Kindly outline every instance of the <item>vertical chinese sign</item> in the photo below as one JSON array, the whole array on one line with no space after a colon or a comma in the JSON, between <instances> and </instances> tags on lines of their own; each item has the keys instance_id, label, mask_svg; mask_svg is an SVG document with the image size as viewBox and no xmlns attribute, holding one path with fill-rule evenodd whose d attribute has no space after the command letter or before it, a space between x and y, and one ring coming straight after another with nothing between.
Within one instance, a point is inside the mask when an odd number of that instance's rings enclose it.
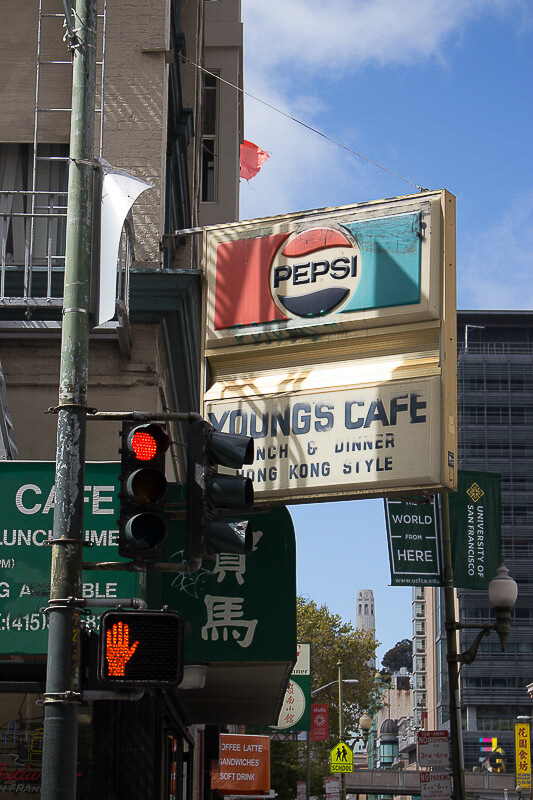
<instances>
[{"instance_id":1,"label":"vertical chinese sign","mask_svg":"<svg viewBox=\"0 0 533 800\"><path fill-rule=\"evenodd\" d=\"M298 643L297 648L297 661L292 673L285 695L277 725L273 730L288 730L309 731L311 722L310 716L311 696L311 672L310 668L311 652L311 646L307 643Z\"/></svg>"},{"instance_id":2,"label":"vertical chinese sign","mask_svg":"<svg viewBox=\"0 0 533 800\"><path fill-rule=\"evenodd\" d=\"M515 752L516 774L516 781L517 787L531 791L531 760L530 737L530 727L528 722L526 723L515 723Z\"/></svg>"}]
</instances>

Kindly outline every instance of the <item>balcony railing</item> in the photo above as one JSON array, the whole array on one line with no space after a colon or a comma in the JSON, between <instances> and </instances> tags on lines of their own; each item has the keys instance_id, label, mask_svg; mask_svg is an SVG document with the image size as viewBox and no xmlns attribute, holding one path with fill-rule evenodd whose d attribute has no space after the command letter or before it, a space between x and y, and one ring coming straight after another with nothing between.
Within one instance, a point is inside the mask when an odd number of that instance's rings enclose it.
<instances>
[{"instance_id":1,"label":"balcony railing","mask_svg":"<svg viewBox=\"0 0 533 800\"><path fill-rule=\"evenodd\" d=\"M63 285L65 258L65 244L67 192L59 192L16 190L0 190L0 309L21 309L28 320L35 309L40 309L39 318L43 319L43 309L61 309L63 302ZM127 323L129 307L129 288L130 270L133 258L133 232L131 221L127 220L123 228L118 258L116 293L116 309L118 324Z\"/></svg>"}]
</instances>

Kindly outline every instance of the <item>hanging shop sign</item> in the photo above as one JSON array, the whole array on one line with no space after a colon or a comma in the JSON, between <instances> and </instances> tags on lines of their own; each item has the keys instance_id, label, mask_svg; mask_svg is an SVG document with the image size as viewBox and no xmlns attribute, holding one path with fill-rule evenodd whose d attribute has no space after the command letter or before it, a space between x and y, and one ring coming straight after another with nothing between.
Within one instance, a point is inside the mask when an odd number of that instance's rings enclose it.
<instances>
[{"instance_id":1,"label":"hanging shop sign","mask_svg":"<svg viewBox=\"0 0 533 800\"><path fill-rule=\"evenodd\" d=\"M55 462L0 461L0 476L2 484L2 526L0 533L0 651L4 654L46 654L48 634L48 617L42 610L47 604L50 593L50 549L47 545L52 538L54 502ZM85 470L84 521L84 541L92 546L91 561L120 561L118 554L118 488L119 463L87 462ZM136 575L123 572L83 571L82 593L90 610L90 599L108 600L111 607L117 598L138 596ZM98 609L83 619L88 627L98 629L99 616L104 609Z\"/></svg>"},{"instance_id":2,"label":"hanging shop sign","mask_svg":"<svg viewBox=\"0 0 533 800\"><path fill-rule=\"evenodd\" d=\"M456 438L454 197L445 191L324 210L206 228L204 243L206 274L204 354L206 369L203 414L218 431L250 434L256 441L255 460L249 472L254 481L256 503L278 503L383 495L399 490L456 488Z\"/></svg>"},{"instance_id":3,"label":"hanging shop sign","mask_svg":"<svg viewBox=\"0 0 533 800\"><path fill-rule=\"evenodd\" d=\"M291 730L304 731L309 731L311 726L311 645L307 643L297 643L297 660L292 672L285 694L277 725L270 730L277 731L287 731Z\"/></svg>"},{"instance_id":4,"label":"hanging shop sign","mask_svg":"<svg viewBox=\"0 0 533 800\"><path fill-rule=\"evenodd\" d=\"M219 761L211 764L211 789L223 794L268 794L270 790L270 740L268 736L260 736L229 734L220 734L219 753Z\"/></svg>"},{"instance_id":5,"label":"hanging shop sign","mask_svg":"<svg viewBox=\"0 0 533 800\"><path fill-rule=\"evenodd\" d=\"M529 722L515 722L515 751L516 781L517 787L530 792L531 788L531 756L530 733L530 726Z\"/></svg>"},{"instance_id":6,"label":"hanging shop sign","mask_svg":"<svg viewBox=\"0 0 533 800\"><path fill-rule=\"evenodd\" d=\"M390 499L385 499L385 510L388 540L391 577L391 585L428 586L442 586L442 563L436 499L430 502L421 497L418 502L409 502Z\"/></svg>"},{"instance_id":7,"label":"hanging shop sign","mask_svg":"<svg viewBox=\"0 0 533 800\"><path fill-rule=\"evenodd\" d=\"M450 524L454 584L456 588L487 589L490 581L494 578L501 563L501 479L499 474L467 470L459 470L458 492L449 496Z\"/></svg>"}]
</instances>

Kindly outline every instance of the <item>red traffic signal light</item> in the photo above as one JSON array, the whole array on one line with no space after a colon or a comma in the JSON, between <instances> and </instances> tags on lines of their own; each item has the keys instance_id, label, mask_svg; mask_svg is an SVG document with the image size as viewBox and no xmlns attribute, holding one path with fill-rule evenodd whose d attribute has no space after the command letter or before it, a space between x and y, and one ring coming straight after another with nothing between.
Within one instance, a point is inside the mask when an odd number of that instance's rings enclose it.
<instances>
[{"instance_id":1,"label":"red traffic signal light","mask_svg":"<svg viewBox=\"0 0 533 800\"><path fill-rule=\"evenodd\" d=\"M160 425L153 423L149 423L144 425L138 425L131 430L127 438L126 446L131 454L140 461L150 461L166 453L170 444L170 439L166 432Z\"/></svg>"},{"instance_id":2,"label":"red traffic signal light","mask_svg":"<svg viewBox=\"0 0 533 800\"><path fill-rule=\"evenodd\" d=\"M100 621L100 637L98 675L100 682L117 687L132 688L145 686L162 688L179 684L183 677L183 647L184 625L183 617L176 611L141 610L111 611L104 612Z\"/></svg>"},{"instance_id":3,"label":"red traffic signal light","mask_svg":"<svg viewBox=\"0 0 533 800\"><path fill-rule=\"evenodd\" d=\"M123 423L121 435L122 439L120 485L119 555L134 559L160 557L162 553L162 547L166 534L166 527L164 517L164 499L168 486L165 474L165 454L170 444L170 439L163 426L155 423L139 424L127 421Z\"/></svg>"}]
</instances>

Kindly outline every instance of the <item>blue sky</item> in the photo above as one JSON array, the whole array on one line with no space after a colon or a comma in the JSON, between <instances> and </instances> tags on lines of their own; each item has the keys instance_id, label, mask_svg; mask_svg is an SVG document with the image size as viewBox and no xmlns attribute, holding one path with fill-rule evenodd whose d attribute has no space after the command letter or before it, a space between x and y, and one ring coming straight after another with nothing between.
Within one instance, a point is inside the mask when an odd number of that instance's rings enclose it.
<instances>
[{"instance_id":1,"label":"blue sky","mask_svg":"<svg viewBox=\"0 0 533 800\"><path fill-rule=\"evenodd\" d=\"M533 7L528 0L324 0L241 0L244 29L244 90L328 135L407 180L402 180L372 165L251 98L245 97L245 136L271 155L259 174L248 183L241 180L241 219L365 201L417 192L414 184L430 189L448 189L457 196L457 284L459 309L531 309L533 230L533 172L532 143ZM411 636L410 589L387 586L390 581L382 500L302 505L292 509L298 539L298 591L353 622L357 589L374 589L380 657L401 638Z\"/></svg>"}]
</instances>

